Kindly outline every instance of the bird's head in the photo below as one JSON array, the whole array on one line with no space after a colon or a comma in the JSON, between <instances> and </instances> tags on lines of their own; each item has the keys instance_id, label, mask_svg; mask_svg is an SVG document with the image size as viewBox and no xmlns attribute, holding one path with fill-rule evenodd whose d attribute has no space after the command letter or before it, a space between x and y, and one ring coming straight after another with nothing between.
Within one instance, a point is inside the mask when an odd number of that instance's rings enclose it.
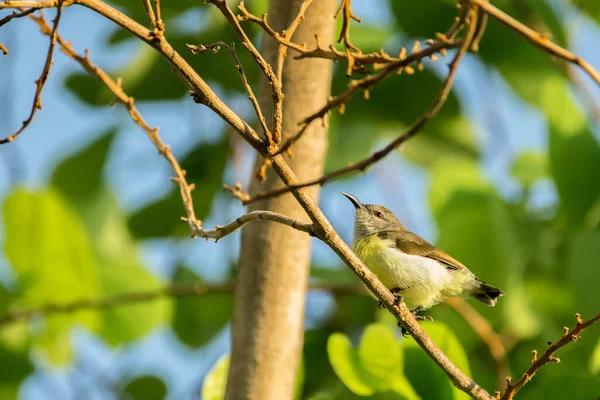
<instances>
[{"instance_id":1,"label":"bird's head","mask_svg":"<svg viewBox=\"0 0 600 400\"><path fill-rule=\"evenodd\" d=\"M404 230L405 228L395 215L390 210L383 206L371 204L363 204L355 197L347 193L343 192L341 193L350 200L356 209L354 234L355 241L383 231L398 230Z\"/></svg>"}]
</instances>

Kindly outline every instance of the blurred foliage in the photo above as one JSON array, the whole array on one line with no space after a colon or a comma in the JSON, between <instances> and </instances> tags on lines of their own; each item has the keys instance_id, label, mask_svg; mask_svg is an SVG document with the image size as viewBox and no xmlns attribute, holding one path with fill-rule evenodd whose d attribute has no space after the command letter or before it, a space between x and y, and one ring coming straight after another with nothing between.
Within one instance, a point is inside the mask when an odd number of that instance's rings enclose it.
<instances>
[{"instance_id":1,"label":"blurred foliage","mask_svg":"<svg viewBox=\"0 0 600 400\"><path fill-rule=\"evenodd\" d=\"M508 196L484 172L480 133L467 112L465 98L452 91L445 106L421 133L401 148L402 156L428 174L428 206L438 230L437 245L460 260L484 280L502 288L507 293L494 309L472 304L506 343L512 376L517 376L529 366L531 349L544 350L547 340L557 340L564 326L573 326L575 311L585 318L599 311L597 289L600 275L596 253L600 247L600 145L572 92L572 84L564 64L555 60L491 18L477 54L468 56L472 65L499 75L515 94L539 113L547 123L547 148L511 152L506 172L519 190ZM121 126L115 125L61 160L49 176L47 188L15 186L3 202L4 253L14 281L0 288L0 316L17 309L159 290L166 284L209 283L211 279L177 259L177 267L163 279L150 272L139 252L150 240L165 239L176 249L190 232L179 220L184 213L179 191L173 182L167 195L126 213L103 176ZM465 399L413 340L400 338L394 320L367 295L331 295L332 310L306 330L296 398L316 400L359 399ZM167 298L99 310L47 315L0 327L0 400L17 398L20 385L38 369L66 370L75 363L77 353L71 342L73 329L85 329L114 350L131 347L158 329L168 329L187 352L203 351L232 319L233 297L226 292L193 297ZM364 157L409 126L438 94L445 69L427 60L424 71L393 76L370 90L368 100L358 93L346 105L344 114L332 113L327 171ZM229 53L190 55L184 44L238 41L216 8L187 0L160 3L169 41L204 79L228 99L246 97ZM390 1L387 23L352 23L352 41L366 53L384 48L389 54L446 30L455 19L455 0L394 1ZM594 326L577 342L560 351L561 364L546 367L518 394L518 399L596 399L600 391L600 327ZM122 78L124 90L139 102L179 100L188 91L157 53L124 31L112 27L105 37L105 53L130 45L130 56L118 65L107 65L107 71ZM459 367L491 392L497 387L496 366L485 345L465 320L443 304L430 311L437 322L423 324L424 329ZM197 217L204 220L213 209L225 175L235 162L227 135L220 131L216 140L196 142L179 158L190 182L195 184L194 198ZM573 0L569 2L496 0L493 4L563 45L571 42L563 13L566 7L600 22L600 1ZM119 398L156 399L174 396L166 376L127 377L126 383L114 385ZM114 97L97 79L78 71L70 75L64 85L84 103L95 108L109 105ZM226 354L213 365L197 394L206 400L223 399L229 359ZM350 285L359 283L349 269L315 260L310 280L319 284ZM259 70L239 43L236 51L253 86L258 87ZM147 20L141 3L117 0L110 2L139 21ZM344 63L336 64L332 94L342 93L349 84ZM557 191L557 199L540 207L533 204L541 183ZM247 7L258 16L267 10L267 0L248 2ZM252 40L259 44L261 35L255 24L243 23ZM486 90L487 79L474 75L474 83Z\"/></svg>"}]
</instances>

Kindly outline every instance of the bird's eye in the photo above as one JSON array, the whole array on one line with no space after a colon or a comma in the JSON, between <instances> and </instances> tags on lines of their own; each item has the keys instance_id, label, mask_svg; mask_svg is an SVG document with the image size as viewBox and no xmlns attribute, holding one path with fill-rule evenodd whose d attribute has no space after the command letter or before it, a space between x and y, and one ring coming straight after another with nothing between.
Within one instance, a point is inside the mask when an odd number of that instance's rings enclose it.
<instances>
[{"instance_id":1,"label":"bird's eye","mask_svg":"<svg viewBox=\"0 0 600 400\"><path fill-rule=\"evenodd\" d=\"M383 214L381 212L377 211L375 214L375 216L381 219L383 219Z\"/></svg>"}]
</instances>

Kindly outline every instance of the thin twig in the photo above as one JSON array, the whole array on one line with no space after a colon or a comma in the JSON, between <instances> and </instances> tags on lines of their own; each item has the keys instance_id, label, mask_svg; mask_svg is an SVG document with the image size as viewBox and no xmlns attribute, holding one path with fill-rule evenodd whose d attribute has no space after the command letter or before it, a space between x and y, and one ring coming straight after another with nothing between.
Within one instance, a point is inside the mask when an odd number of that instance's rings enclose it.
<instances>
[{"instance_id":1,"label":"thin twig","mask_svg":"<svg viewBox=\"0 0 600 400\"><path fill-rule=\"evenodd\" d=\"M146 12L149 22L154 30L157 26L157 19L151 4L150 0L142 0L142 3Z\"/></svg>"},{"instance_id":2,"label":"thin twig","mask_svg":"<svg viewBox=\"0 0 600 400\"><path fill-rule=\"evenodd\" d=\"M272 96L274 104L273 127L273 132L268 131L267 138L268 152L272 152L276 151L277 147L281 140L281 135L283 112L283 95L281 87L281 83L277 78L271 67L252 43L242 28L237 18L229 6L226 0L207 0L217 7L233 27L234 31L244 46L255 60L262 71L267 78L272 90Z\"/></svg>"},{"instance_id":3,"label":"thin twig","mask_svg":"<svg viewBox=\"0 0 600 400\"><path fill-rule=\"evenodd\" d=\"M71 43L66 42L60 35L56 35L62 52L77 62L90 74L100 79L115 96L117 101L125 106L133 122L139 126L147 135L159 152L170 164L175 176L172 180L178 184L183 202L184 207L187 215L186 219L192 232L201 229L201 221L197 220L195 215L191 193L195 185L188 183L185 177L185 172L181 167L168 146L163 143L158 133L158 128L152 128L144 119L135 105L133 97L128 96L122 88L120 80L115 81L104 71L91 62L87 49L84 56L83 56L74 51ZM49 34L49 27L43 16L37 17L34 14L29 17L36 22L40 27L43 33Z\"/></svg>"},{"instance_id":4,"label":"thin twig","mask_svg":"<svg viewBox=\"0 0 600 400\"><path fill-rule=\"evenodd\" d=\"M364 172L369 167L383 158L419 132L425 125L439 110L444 105L452 86L459 62L467 51L471 43L475 30L475 26L472 22L469 26L469 31L461 41L461 46L449 65L449 72L438 95L421 117L414 122L404 133L399 136L384 148L374 153L370 156L358 162L353 163L345 167L326 174L318 178L301 183L290 185L268 192L258 193L242 202L246 205L258 200L275 197L297 189L315 185L323 185L329 181L340 177L349 173L359 171ZM374 80L379 80L384 78L379 74L368 78ZM386 68L382 73L389 70Z\"/></svg>"},{"instance_id":5,"label":"thin twig","mask_svg":"<svg viewBox=\"0 0 600 400\"><path fill-rule=\"evenodd\" d=\"M305 0L301 5L298 13L296 17L292 22L287 29L282 32L281 35L285 40L290 41L293 35L300 24L304 19L306 10L313 0ZM279 82L282 83L282 78L284 63L287 53L288 46L286 46L280 42L278 48L277 59L276 76Z\"/></svg>"},{"instance_id":6,"label":"thin twig","mask_svg":"<svg viewBox=\"0 0 600 400\"><path fill-rule=\"evenodd\" d=\"M8 0L6 1L0 2L0 9L7 9L30 8L58 8L60 4L63 8L74 4L74 0L65 0L61 2L60 0L42 0L38 1L34 0Z\"/></svg>"},{"instance_id":7,"label":"thin twig","mask_svg":"<svg viewBox=\"0 0 600 400\"><path fill-rule=\"evenodd\" d=\"M513 399L516 393L528 382L529 382L538 370L545 365L551 362L560 363L560 358L554 357L554 353L568 343L578 340L581 334L586 328L600 320L600 312L586 321L582 321L580 314L576 314L576 325L571 332L565 325L563 336L556 343L548 342L548 347L539 359L536 350L533 350L533 356L531 365L523 375L516 383L512 384L510 377L507 377L507 387L505 392L501 398L498 394L497 398L503 400L509 400Z\"/></svg>"},{"instance_id":8,"label":"thin twig","mask_svg":"<svg viewBox=\"0 0 600 400\"><path fill-rule=\"evenodd\" d=\"M200 228L193 232L193 236L201 237L207 239L215 239L216 242L225 236L236 231L245 224L252 221L261 220L275 222L289 226L297 230L307 233L312 236L316 236L312 224L293 219L284 215L275 212L259 210L260 211L253 211L239 217L234 221L224 226L216 226L214 230L205 230Z\"/></svg>"},{"instance_id":9,"label":"thin twig","mask_svg":"<svg viewBox=\"0 0 600 400\"><path fill-rule=\"evenodd\" d=\"M12 20L12 19L24 17L38 10L40 10L40 8L34 7L35 8L30 8L19 13L15 12L1 19L0 20L0 27L1 27Z\"/></svg>"},{"instance_id":10,"label":"thin twig","mask_svg":"<svg viewBox=\"0 0 600 400\"><path fill-rule=\"evenodd\" d=\"M510 372L508 363L507 352L503 343L499 336L493 329L487 320L471 305L462 299L449 299L445 302L450 305L471 327L476 334L480 337L487 347L496 364L497 377L499 384L503 382L506 376L510 375Z\"/></svg>"},{"instance_id":11,"label":"thin twig","mask_svg":"<svg viewBox=\"0 0 600 400\"><path fill-rule=\"evenodd\" d=\"M406 328L415 340L458 388L476 399L489 399L492 397L486 391L454 365L426 334L403 302L396 306L394 297L367 267L360 260L342 240L308 192L302 188L291 192L313 222L315 232L353 271L370 290ZM165 38L156 41L151 31L109 5L99 0L75 0L79 4L103 16L129 31L154 48L169 64L180 79L199 99L232 127L255 149L264 157L269 156L261 140L253 129L224 103ZM272 159L273 168L286 185L298 184L298 179L280 154Z\"/></svg>"},{"instance_id":12,"label":"thin twig","mask_svg":"<svg viewBox=\"0 0 600 400\"><path fill-rule=\"evenodd\" d=\"M485 0L468 0L473 4L478 5L481 9L507 26L511 28L524 37L531 43L552 55L561 58L578 66L584 70L599 86L600 84L600 73L593 68L588 62L576 55L551 41L547 35L541 34L523 24L494 6Z\"/></svg>"},{"instance_id":13,"label":"thin twig","mask_svg":"<svg viewBox=\"0 0 600 400\"><path fill-rule=\"evenodd\" d=\"M202 281L197 281L192 283L174 283L162 288L144 291L129 292L98 298L82 299L67 303L50 303L34 309L19 309L0 316L0 328L17 322L29 320L34 317L58 314L67 314L85 310L103 310L138 303L154 301L166 297L178 298L195 297L210 294L228 294L233 292L235 288L235 282L220 284L208 284ZM364 295L364 290L361 286L353 285L332 285L315 283L309 286L310 291L327 291L339 296Z\"/></svg>"},{"instance_id":14,"label":"thin twig","mask_svg":"<svg viewBox=\"0 0 600 400\"><path fill-rule=\"evenodd\" d=\"M55 49L57 38L57 31L60 19L62 14L63 4L62 0L58 0L56 8L56 14L50 36L50 42L44 66L40 76L35 82L36 86L36 90L34 96L30 113L27 119L23 121L21 128L11 135L0 140L0 145L12 142L15 139L28 127L33 120L38 109L42 110L41 96L43 89L49 75L51 67L53 63L54 47ZM33 14L26 14L30 16Z\"/></svg>"},{"instance_id":15,"label":"thin twig","mask_svg":"<svg viewBox=\"0 0 600 400\"><path fill-rule=\"evenodd\" d=\"M247 76L244 71L235 51L235 45L234 43L230 46L221 41L216 43L207 45L201 45L195 46L187 44L188 49L194 54L201 54L208 50L211 50L216 53L221 47L225 47L231 55L234 61L236 69L240 75L241 80L244 87L252 104L258 119L264 132L266 137L270 136L270 132L266 124L266 121L263 114L257 99L253 92Z\"/></svg>"},{"instance_id":16,"label":"thin twig","mask_svg":"<svg viewBox=\"0 0 600 400\"><path fill-rule=\"evenodd\" d=\"M335 14L335 18L338 18L341 13L342 15L342 25L337 42L340 43L343 41L348 64L346 74L347 76L351 76L354 66L354 53L361 53L361 50L350 42L350 25L352 19L360 23L362 20L352 13L351 4L351 0L342 0L340 6Z\"/></svg>"},{"instance_id":17,"label":"thin twig","mask_svg":"<svg viewBox=\"0 0 600 400\"><path fill-rule=\"evenodd\" d=\"M291 146L299 140L307 130L310 124L315 120L325 118L330 111L341 107L359 90L367 90L378 82L408 66L412 63L418 62L426 57L430 57L443 50L459 46L463 41L450 42L446 43L439 41L433 43L425 49L415 52L396 61L390 62L379 72L359 80L354 80L350 82L348 89L344 92L332 98L320 109L302 120L300 130L288 139L275 154L281 154L290 150Z\"/></svg>"}]
</instances>

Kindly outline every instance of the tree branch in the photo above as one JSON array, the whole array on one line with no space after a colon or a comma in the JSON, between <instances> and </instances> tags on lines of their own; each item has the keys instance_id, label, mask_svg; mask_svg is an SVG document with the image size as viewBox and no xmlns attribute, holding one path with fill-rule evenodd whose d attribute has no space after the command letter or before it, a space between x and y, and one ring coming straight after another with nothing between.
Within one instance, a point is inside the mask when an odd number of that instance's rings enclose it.
<instances>
[{"instance_id":1,"label":"tree branch","mask_svg":"<svg viewBox=\"0 0 600 400\"><path fill-rule=\"evenodd\" d=\"M304 20L304 16L307 8L312 2L312 0L305 0L300 7L300 8L296 17L292 22L287 29L283 31L281 35L284 39L289 41L302 21ZM288 47L281 43L279 43L278 51L276 72L276 76L279 82L282 83L282 78L284 62L287 54ZM241 2L239 7L243 7L243 2Z\"/></svg>"},{"instance_id":2,"label":"tree branch","mask_svg":"<svg viewBox=\"0 0 600 400\"><path fill-rule=\"evenodd\" d=\"M463 39L460 40L461 47L449 65L449 72L438 95L421 117L416 120L408 129L385 147L362 160L326 174L318 178L304 182L286 186L269 192L260 192L253 196L238 197L245 205L258 200L275 197L294 190L314 185L323 185L329 181L333 180L352 172L363 172L373 164L382 159L405 142L417 134L426 124L430 119L434 117L444 104L450 92L458 65L463 56L469 48L475 29L472 23L471 33ZM369 85L385 77L380 74L369 77ZM393 71L393 66L388 66L382 73L389 73Z\"/></svg>"},{"instance_id":3,"label":"tree branch","mask_svg":"<svg viewBox=\"0 0 600 400\"><path fill-rule=\"evenodd\" d=\"M253 92L247 76L244 71L235 51L235 45L234 43L230 46L221 41L216 43L207 45L201 45L195 46L187 44L188 49L194 54L201 54L208 50L211 50L216 53L221 47L225 47L231 55L234 61L236 69L239 72L241 80L250 100L266 137L270 135L270 132L266 124L266 121L263 114L257 99Z\"/></svg>"},{"instance_id":4,"label":"tree branch","mask_svg":"<svg viewBox=\"0 0 600 400\"><path fill-rule=\"evenodd\" d=\"M307 191L303 189L295 189L292 193L313 222L313 231L321 239L348 265L404 326L426 352L445 372L455 385L475 398L490 399L490 395L462 372L449 360L424 332L411 313L404 304L394 305L395 299L389 291L360 260L341 239ZM169 63L175 72L181 79L199 98L237 131L263 156L268 156L268 151L256 134L243 120L223 103L189 65L172 47L164 37L155 38L150 31L115 9L98 0L77 0L77 4L83 5L104 16L132 32L156 49ZM280 154L272 159L273 168L287 186L298 184L298 179ZM475 27L472 21L468 34L469 39L464 42L470 44ZM471 21L477 20L474 14Z\"/></svg>"},{"instance_id":5,"label":"tree branch","mask_svg":"<svg viewBox=\"0 0 600 400\"><path fill-rule=\"evenodd\" d=\"M503 383L506 376L510 375L506 349L501 339L486 319L482 315L478 313L476 309L463 299L447 299L446 303L450 305L471 327L476 334L480 337L487 347L496 364L498 388Z\"/></svg>"},{"instance_id":6,"label":"tree branch","mask_svg":"<svg viewBox=\"0 0 600 400\"><path fill-rule=\"evenodd\" d=\"M555 343L548 341L548 348L539 359L537 356L537 351L533 350L532 364L518 381L514 384L511 383L511 378L507 376L507 387L505 393L500 397L499 391L497 394L497 399L505 400L509 400L513 399L516 393L528 382L529 382L538 370L545 365L551 362L559 363L560 359L553 356L555 352L567 344L579 339L581 334L586 328L600 320L600 312L586 321L582 321L580 314L576 314L576 327L571 332L565 325L563 335L560 340Z\"/></svg>"},{"instance_id":7,"label":"tree branch","mask_svg":"<svg viewBox=\"0 0 600 400\"><path fill-rule=\"evenodd\" d=\"M289 226L297 230L307 233L312 236L315 236L315 234L312 223L306 223L293 219L281 214L269 211L260 210L258 211L253 211L239 217L234 221L224 226L216 226L214 230L205 230L201 228L198 228L193 231L192 236L200 237L217 241L223 237L233 232L237 231L240 227L249 222L259 220L263 220L275 222Z\"/></svg>"},{"instance_id":8,"label":"tree branch","mask_svg":"<svg viewBox=\"0 0 600 400\"><path fill-rule=\"evenodd\" d=\"M82 299L67 303L50 303L37 308L16 310L0 316L0 329L5 326L22 321L26 321L37 316L46 316L56 314L67 314L84 310L101 310L129 305L137 303L153 301L165 297L181 298L202 296L208 294L228 294L234 291L235 283L211 284L201 281L197 281L189 284L179 283L173 283L163 288L144 291L129 292L98 298ZM354 285L343 285L335 286L319 283L310 285L309 290L314 291L327 291L339 296L362 295L366 294L362 287Z\"/></svg>"},{"instance_id":9,"label":"tree branch","mask_svg":"<svg viewBox=\"0 0 600 400\"><path fill-rule=\"evenodd\" d=\"M507 26L511 28L524 37L535 46L540 48L553 56L559 57L580 67L600 86L600 74L591 65L581 58L571 52L552 42L547 35L541 34L528 27L497 8L485 0L468 0L472 3L482 8L481 9Z\"/></svg>"},{"instance_id":10,"label":"tree branch","mask_svg":"<svg viewBox=\"0 0 600 400\"><path fill-rule=\"evenodd\" d=\"M195 185L188 183L185 177L186 173L181 167L171 151L169 146L165 145L162 141L158 133L158 128L152 128L144 119L135 105L133 97L128 96L122 88L120 78L116 81L111 78L107 73L91 62L87 49L84 57L73 50L72 44L65 41L60 35L55 35L58 41L62 52L80 64L88 73L99 78L114 95L117 101L125 106L133 122L141 128L147 135L159 152L170 164L175 176L172 180L179 185L180 192L185 210L187 215L186 220L192 232L201 229L201 221L197 220L195 215L191 193ZM43 16L38 17L30 14L30 18L40 26L42 33L49 35L53 35L49 27Z\"/></svg>"},{"instance_id":11,"label":"tree branch","mask_svg":"<svg viewBox=\"0 0 600 400\"><path fill-rule=\"evenodd\" d=\"M18 13L17 12L13 12L13 13L1 19L0 20L0 27L1 27L11 21L11 19L24 17L36 11L40 10L40 8L30 8L28 9Z\"/></svg>"},{"instance_id":12,"label":"tree branch","mask_svg":"<svg viewBox=\"0 0 600 400\"><path fill-rule=\"evenodd\" d=\"M216 6L230 23L241 42L255 60L262 71L267 78L272 89L272 95L274 104L273 127L273 132L267 131L267 137L269 148L269 152L275 151L277 146L281 140L281 130L283 114L283 95L281 87L281 83L277 78L271 67L252 43L242 28L237 18L229 6L226 0L207 0Z\"/></svg>"},{"instance_id":13,"label":"tree branch","mask_svg":"<svg viewBox=\"0 0 600 400\"><path fill-rule=\"evenodd\" d=\"M63 2L62 0L58 0L56 8L57 10L50 36L50 42L44 66L40 76L35 82L36 86L36 90L34 96L30 113L27 119L22 122L21 128L11 135L0 140L0 145L12 142L14 140L28 127L33 120L38 109L42 110L41 96L43 89L49 75L53 60L54 49L56 44L58 26L62 14ZM28 15L23 12L21 16Z\"/></svg>"}]
</instances>

